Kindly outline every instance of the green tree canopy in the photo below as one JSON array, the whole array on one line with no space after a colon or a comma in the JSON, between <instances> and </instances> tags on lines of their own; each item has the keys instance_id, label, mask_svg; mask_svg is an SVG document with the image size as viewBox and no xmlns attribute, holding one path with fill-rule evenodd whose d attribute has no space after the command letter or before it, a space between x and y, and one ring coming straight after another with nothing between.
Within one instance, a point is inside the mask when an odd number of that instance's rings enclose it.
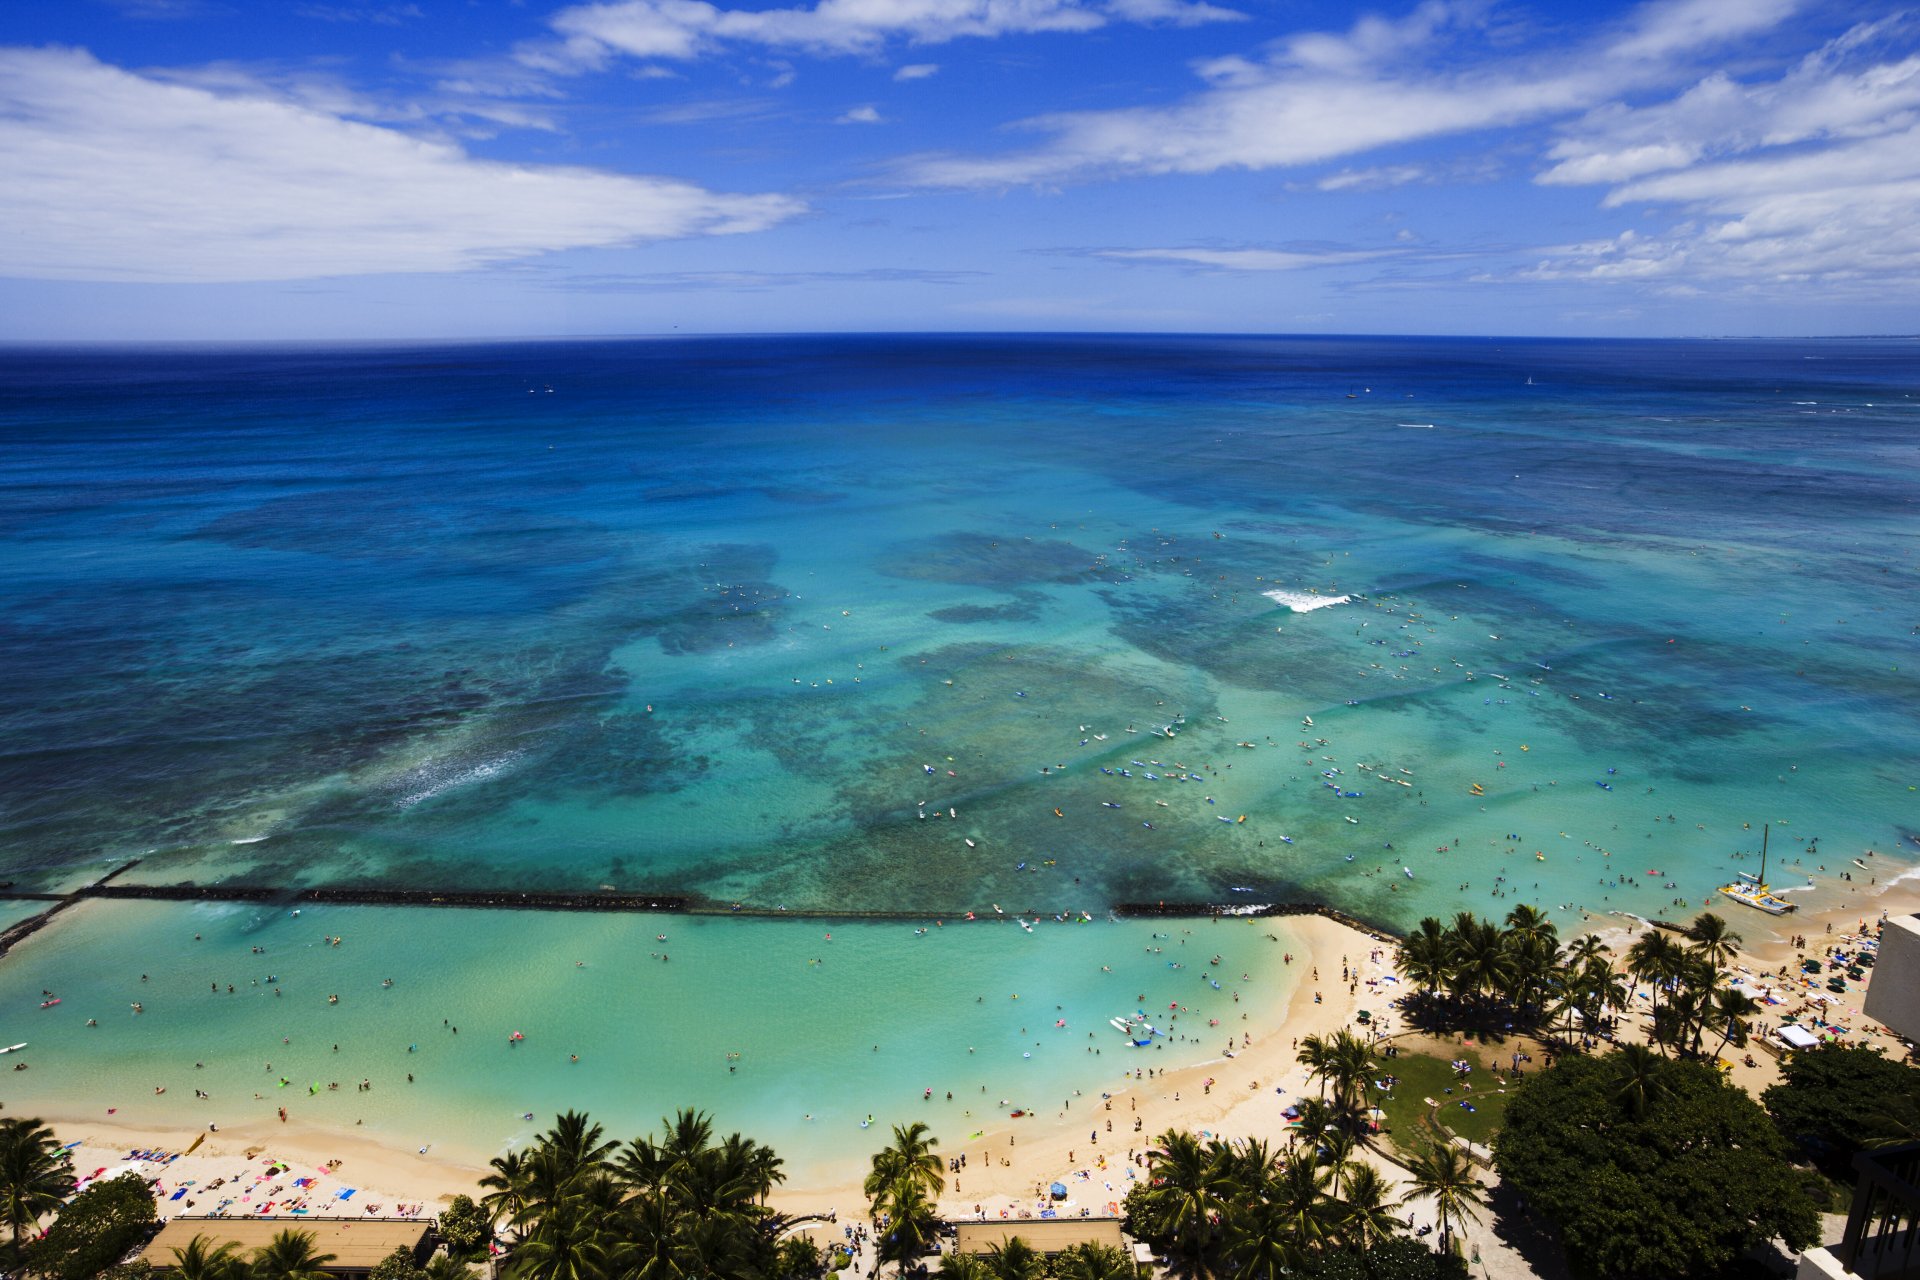
<instances>
[{"instance_id":1,"label":"green tree canopy","mask_svg":"<svg viewBox=\"0 0 1920 1280\"><path fill-rule=\"evenodd\" d=\"M1469 1280L1470 1270L1467 1261L1455 1254L1437 1251L1418 1241L1403 1236L1384 1240L1364 1250L1333 1253L1309 1259L1292 1272L1300 1280Z\"/></svg>"},{"instance_id":2,"label":"green tree canopy","mask_svg":"<svg viewBox=\"0 0 1920 1280\"><path fill-rule=\"evenodd\" d=\"M469 1196L461 1195L453 1198L448 1207L439 1214L437 1228L439 1235L446 1245L450 1256L462 1260L475 1260L484 1255L486 1242L491 1233L487 1215Z\"/></svg>"},{"instance_id":3,"label":"green tree canopy","mask_svg":"<svg viewBox=\"0 0 1920 1280\"><path fill-rule=\"evenodd\" d=\"M135 1173L129 1172L93 1184L62 1206L46 1234L29 1252L29 1269L52 1280L86 1280L109 1268L138 1243L157 1218L154 1202L145 1180Z\"/></svg>"},{"instance_id":4,"label":"green tree canopy","mask_svg":"<svg viewBox=\"0 0 1920 1280\"><path fill-rule=\"evenodd\" d=\"M411 1250L401 1245L375 1265L370 1274L370 1280L424 1280L425 1272L416 1262Z\"/></svg>"},{"instance_id":5,"label":"green tree canopy","mask_svg":"<svg viewBox=\"0 0 1920 1280\"><path fill-rule=\"evenodd\" d=\"M1569 1058L1532 1077L1508 1104L1503 1127L1492 1143L1501 1180L1557 1228L1572 1268L1581 1276L1664 1280L1712 1274L1750 1247L1777 1236L1797 1252L1817 1242L1818 1214L1788 1160L1789 1148L1756 1103L1713 1068L1699 1063L1616 1053L1597 1058Z\"/></svg>"},{"instance_id":6,"label":"green tree canopy","mask_svg":"<svg viewBox=\"0 0 1920 1280\"><path fill-rule=\"evenodd\" d=\"M1761 1099L1782 1134L1830 1173L1849 1178L1852 1156L1862 1148L1882 1143L1920 1138L1920 1068L1890 1059L1877 1048L1830 1042L1791 1054L1783 1068L1782 1081L1768 1088Z\"/></svg>"}]
</instances>

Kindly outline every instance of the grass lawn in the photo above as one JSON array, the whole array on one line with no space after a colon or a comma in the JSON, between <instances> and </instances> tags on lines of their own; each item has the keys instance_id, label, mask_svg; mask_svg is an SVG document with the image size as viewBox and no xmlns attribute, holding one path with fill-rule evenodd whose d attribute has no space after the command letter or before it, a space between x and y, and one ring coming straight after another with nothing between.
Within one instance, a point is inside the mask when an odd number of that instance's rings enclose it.
<instances>
[{"instance_id":1,"label":"grass lawn","mask_svg":"<svg viewBox=\"0 0 1920 1280\"><path fill-rule=\"evenodd\" d=\"M1402 1151L1416 1151L1425 1139L1435 1135L1424 1099L1431 1098L1441 1104L1437 1117L1450 1134L1464 1137L1478 1144L1486 1144L1499 1127L1509 1093L1498 1088L1479 1051L1465 1048L1455 1051L1475 1068L1466 1079L1475 1087L1470 1091L1462 1089L1447 1058L1403 1052L1399 1057L1384 1060L1380 1072L1397 1076L1400 1083L1389 1093L1369 1089L1373 1104L1384 1109L1393 1141ZM1472 1112L1461 1107L1461 1102L1472 1104Z\"/></svg>"}]
</instances>

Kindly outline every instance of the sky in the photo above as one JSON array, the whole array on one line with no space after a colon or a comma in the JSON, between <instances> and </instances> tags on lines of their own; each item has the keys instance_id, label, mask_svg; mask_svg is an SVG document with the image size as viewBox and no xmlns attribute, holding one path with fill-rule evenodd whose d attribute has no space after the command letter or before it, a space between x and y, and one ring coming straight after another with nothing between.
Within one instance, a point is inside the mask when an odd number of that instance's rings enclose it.
<instances>
[{"instance_id":1,"label":"sky","mask_svg":"<svg viewBox=\"0 0 1920 1280\"><path fill-rule=\"evenodd\" d=\"M602 0L9 0L0 10L0 339L358 339L802 331L1100 331L1648 336L1920 333L1920 13L1850 0L1396 0L1370 7L1310 0Z\"/></svg>"}]
</instances>

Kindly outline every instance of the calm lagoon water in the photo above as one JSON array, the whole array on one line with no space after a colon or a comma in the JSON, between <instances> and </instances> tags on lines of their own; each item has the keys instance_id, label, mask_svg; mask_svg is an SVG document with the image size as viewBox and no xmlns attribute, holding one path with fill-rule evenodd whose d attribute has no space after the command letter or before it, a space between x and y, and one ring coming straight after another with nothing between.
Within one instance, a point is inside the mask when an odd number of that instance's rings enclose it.
<instances>
[{"instance_id":1,"label":"calm lagoon water","mask_svg":"<svg viewBox=\"0 0 1920 1280\"><path fill-rule=\"evenodd\" d=\"M1229 1039L1287 1001L1299 972L1279 959L1295 941L1284 920L1038 923L1026 931L1011 921L892 923L307 907L300 911L135 902L82 904L0 965L0 1002L7 1034L28 1042L29 1071L8 1075L8 1107L160 1125L271 1118L284 1105L297 1124L368 1130L404 1150L424 1146L477 1163L544 1130L558 1111L583 1107L623 1138L650 1130L680 1106L696 1105L780 1150L796 1185L852 1184L894 1124L926 1119L951 1150L1019 1108L1052 1114L1071 1098L1121 1090L1126 1069L1174 1067L1219 1056ZM1156 1031L1151 1048L1132 1048L1108 1020L1147 1012ZM60 1005L39 1010L42 990L59 993Z\"/></svg>"}]
</instances>

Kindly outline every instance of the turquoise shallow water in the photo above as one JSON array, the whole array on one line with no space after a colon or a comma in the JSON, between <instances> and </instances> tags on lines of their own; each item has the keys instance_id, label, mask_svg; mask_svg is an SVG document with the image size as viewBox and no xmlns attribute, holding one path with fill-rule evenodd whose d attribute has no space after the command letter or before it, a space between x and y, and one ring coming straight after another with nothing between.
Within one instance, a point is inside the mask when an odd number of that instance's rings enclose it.
<instances>
[{"instance_id":1,"label":"turquoise shallow water","mask_svg":"<svg viewBox=\"0 0 1920 1280\"><path fill-rule=\"evenodd\" d=\"M1774 828L1774 881L1817 905L1909 869L1920 852L1920 684L1915 677L1916 349L1912 342L1608 343L1337 339L963 338L758 339L385 348L0 352L0 742L0 877L24 889L75 885L139 856L131 881L650 890L791 911L1086 911L1102 924L992 933L973 967L1100 935L1113 902L1321 900L1384 924L1529 900L1570 925L1586 911L1696 910ZM875 984L815 1011L801 924L674 923L735 958L724 973L641 961L654 924L572 916L476 928L470 915L355 913L350 953L391 968L407 1021L367 1025L365 1054L417 1039L415 1001L523 982L509 1020L570 1009L571 953L598 940L651 998L610 1007L712 1070L712 1001L739 984L731 1026L779 1028L780 1070L659 1076L645 1114L749 1075L790 1117L802 1058L833 1081L862 1079L875 1028L901 1017ZM118 983L149 936L179 939L197 908L90 907L0 965L7 1005L33 1021L40 987ZM625 1095L530 1053L463 1074L423 1109L493 1117ZM66 1045L118 1083L189 1052L159 1004L133 1028ZM907 1017L933 1021L969 991L970 968L920 974ZM883 925L876 976L943 953L902 925ZM959 1075L966 1045L940 1034L913 1068ZM191 1024L194 1033L266 1038L272 1013ZM1353 597L1298 613L1264 594ZM138 997L104 984L90 997L111 1009ZM391 1121L385 1088L351 1099ZM563 972L521 972L520 955L546 955ZM513 1129L461 1128L483 1146Z\"/></svg>"},{"instance_id":2,"label":"turquoise shallow water","mask_svg":"<svg viewBox=\"0 0 1920 1280\"><path fill-rule=\"evenodd\" d=\"M1296 974L1278 961L1292 937L1283 921L1037 923L1029 933L1011 922L900 924L338 908L264 912L233 907L100 903L78 907L0 967L1 1034L28 1042L29 1070L7 1076L9 1110L35 1110L173 1126L272 1118L284 1104L294 1124L366 1129L403 1149L424 1146L479 1162L543 1129L560 1109L585 1107L617 1134L636 1135L679 1106L696 1104L780 1150L797 1185L853 1182L891 1124L926 1119L953 1150L1015 1108L1057 1110L1069 1098L1120 1090L1123 1069L1177 1066L1218 1056L1228 1036L1256 1026L1239 1015L1285 1002ZM1152 1049L1131 1049L1107 1020L1147 1009L1160 1032ZM60 995L58 1007L38 1009L43 989Z\"/></svg>"},{"instance_id":3,"label":"turquoise shallow water","mask_svg":"<svg viewBox=\"0 0 1920 1280\"><path fill-rule=\"evenodd\" d=\"M1726 878L1760 820L1826 843L1830 877L1865 855L1911 860L1920 699L1912 667L1915 366L1912 343L1509 343L1403 340L954 338L575 343L491 348L9 352L1 411L8 685L0 697L0 859L18 883L70 885L134 855L145 880L640 888L799 909L1090 908L1128 899L1317 896L1391 924L1520 885L1549 903L1653 911ZM1357 594L1354 602L1301 615L1273 603L1267 590Z\"/></svg>"}]
</instances>

